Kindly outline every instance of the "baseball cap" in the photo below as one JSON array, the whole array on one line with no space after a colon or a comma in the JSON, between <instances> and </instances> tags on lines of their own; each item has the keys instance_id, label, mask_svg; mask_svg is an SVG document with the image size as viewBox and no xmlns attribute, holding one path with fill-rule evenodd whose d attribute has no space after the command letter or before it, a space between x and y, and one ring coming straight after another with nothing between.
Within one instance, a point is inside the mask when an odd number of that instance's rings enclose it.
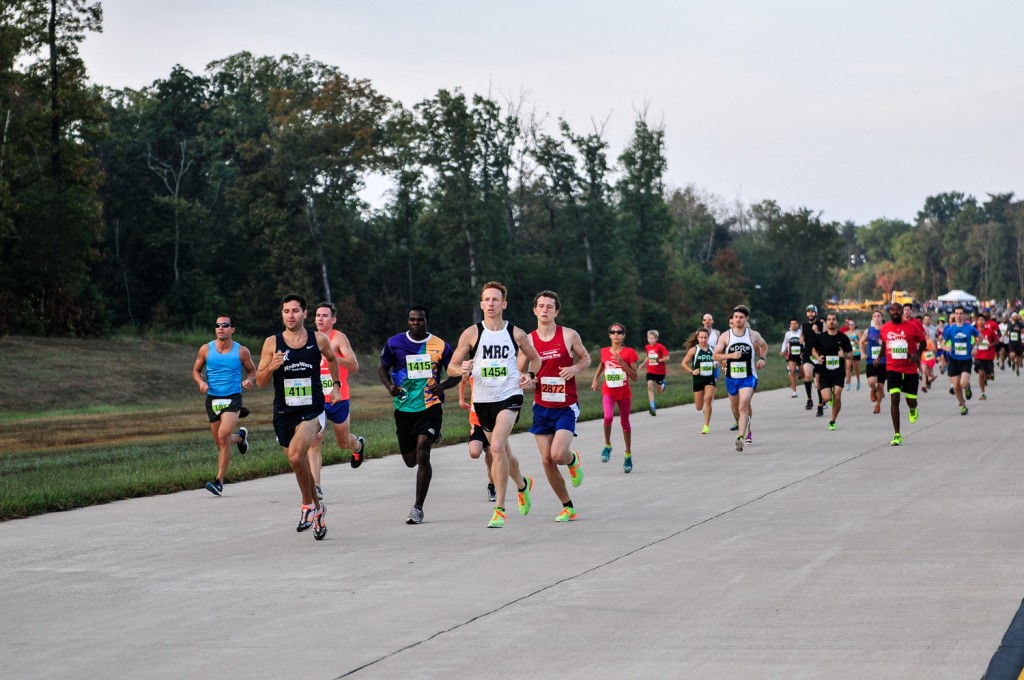
<instances>
[{"instance_id":1,"label":"baseball cap","mask_svg":"<svg viewBox=\"0 0 1024 680\"><path fill-rule=\"evenodd\" d=\"M811 304L805 308L805 311L814 311L816 314L818 311L818 309L815 305Z\"/></svg>"}]
</instances>

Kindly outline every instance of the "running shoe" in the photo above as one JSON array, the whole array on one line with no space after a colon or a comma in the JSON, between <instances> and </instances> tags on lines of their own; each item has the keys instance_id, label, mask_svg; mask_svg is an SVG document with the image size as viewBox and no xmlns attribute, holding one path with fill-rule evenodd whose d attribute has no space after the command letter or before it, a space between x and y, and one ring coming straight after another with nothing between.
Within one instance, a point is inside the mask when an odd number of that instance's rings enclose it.
<instances>
[{"instance_id":1,"label":"running shoe","mask_svg":"<svg viewBox=\"0 0 1024 680\"><path fill-rule=\"evenodd\" d=\"M746 444L752 444L752 430L748 425L748 430L746 434L745 440Z\"/></svg>"},{"instance_id":2,"label":"running shoe","mask_svg":"<svg viewBox=\"0 0 1024 680\"><path fill-rule=\"evenodd\" d=\"M706 435L709 434L710 430L709 426L705 424L702 429L701 432L702 435Z\"/></svg>"},{"instance_id":3,"label":"running shoe","mask_svg":"<svg viewBox=\"0 0 1024 680\"><path fill-rule=\"evenodd\" d=\"M555 522L567 522L572 521L577 519L577 514L573 507L564 507L560 514L555 518Z\"/></svg>"},{"instance_id":4,"label":"running shoe","mask_svg":"<svg viewBox=\"0 0 1024 680\"><path fill-rule=\"evenodd\" d=\"M828 425L828 430L831 431L836 431L836 425L834 421L830 421Z\"/></svg>"},{"instance_id":5,"label":"running shoe","mask_svg":"<svg viewBox=\"0 0 1024 680\"><path fill-rule=\"evenodd\" d=\"M890 446L899 446L903 444L902 436L900 433L896 433L890 442Z\"/></svg>"},{"instance_id":6,"label":"running shoe","mask_svg":"<svg viewBox=\"0 0 1024 680\"><path fill-rule=\"evenodd\" d=\"M433 442L434 446L439 446L444 440L444 434L442 430L439 430L437 436Z\"/></svg>"},{"instance_id":7,"label":"running shoe","mask_svg":"<svg viewBox=\"0 0 1024 680\"><path fill-rule=\"evenodd\" d=\"M424 514L422 508L418 508L413 506L406 520L406 524L420 524L423 522Z\"/></svg>"},{"instance_id":8,"label":"running shoe","mask_svg":"<svg viewBox=\"0 0 1024 680\"><path fill-rule=\"evenodd\" d=\"M979 398L979 400L987 400L987 395L984 393L983 392Z\"/></svg>"},{"instance_id":9,"label":"running shoe","mask_svg":"<svg viewBox=\"0 0 1024 680\"><path fill-rule=\"evenodd\" d=\"M739 429L739 427L738 422L734 422L734 425L729 427L730 431L738 431Z\"/></svg>"},{"instance_id":10,"label":"running shoe","mask_svg":"<svg viewBox=\"0 0 1024 680\"><path fill-rule=\"evenodd\" d=\"M206 489L212 493L217 496L221 496L223 491L223 483L219 478L214 480L206 483Z\"/></svg>"},{"instance_id":11,"label":"running shoe","mask_svg":"<svg viewBox=\"0 0 1024 680\"><path fill-rule=\"evenodd\" d=\"M873 413L876 414L880 413L880 404L876 403L873 409Z\"/></svg>"},{"instance_id":12,"label":"running shoe","mask_svg":"<svg viewBox=\"0 0 1024 680\"><path fill-rule=\"evenodd\" d=\"M496 502L496 490L494 484L487 484L487 497L489 502Z\"/></svg>"},{"instance_id":13,"label":"running shoe","mask_svg":"<svg viewBox=\"0 0 1024 680\"><path fill-rule=\"evenodd\" d=\"M737 436L735 440L735 448L737 452L742 452L744 445L744 438L741 436Z\"/></svg>"},{"instance_id":14,"label":"running shoe","mask_svg":"<svg viewBox=\"0 0 1024 680\"><path fill-rule=\"evenodd\" d=\"M965 404L960 409L960 414L965 417L968 413L968 409Z\"/></svg>"},{"instance_id":15,"label":"running shoe","mask_svg":"<svg viewBox=\"0 0 1024 680\"><path fill-rule=\"evenodd\" d=\"M805 410L811 410L813 407L813 403L811 399L807 399L805 406Z\"/></svg>"},{"instance_id":16,"label":"running shoe","mask_svg":"<svg viewBox=\"0 0 1024 680\"><path fill-rule=\"evenodd\" d=\"M317 497L317 500L323 500L324 496L323 497L323 492L321 487L319 484L315 485L315 489Z\"/></svg>"},{"instance_id":17,"label":"running shoe","mask_svg":"<svg viewBox=\"0 0 1024 680\"><path fill-rule=\"evenodd\" d=\"M823 417L823 412L824 408L823 405L819 405L816 410L816 417Z\"/></svg>"},{"instance_id":18,"label":"running shoe","mask_svg":"<svg viewBox=\"0 0 1024 680\"><path fill-rule=\"evenodd\" d=\"M858 392L861 388L861 383L858 381L856 385L856 389Z\"/></svg>"},{"instance_id":19,"label":"running shoe","mask_svg":"<svg viewBox=\"0 0 1024 680\"><path fill-rule=\"evenodd\" d=\"M581 458L577 451L573 451L574 460L568 467L572 487L580 487L584 477Z\"/></svg>"},{"instance_id":20,"label":"running shoe","mask_svg":"<svg viewBox=\"0 0 1024 680\"><path fill-rule=\"evenodd\" d=\"M927 393L929 389L928 385L927 384L923 384L925 385L922 385L922 391L925 393Z\"/></svg>"},{"instance_id":21,"label":"running shoe","mask_svg":"<svg viewBox=\"0 0 1024 680\"><path fill-rule=\"evenodd\" d=\"M909 416L909 423L913 423L917 422L918 418L918 408L909 409L908 418Z\"/></svg>"},{"instance_id":22,"label":"running shoe","mask_svg":"<svg viewBox=\"0 0 1024 680\"><path fill-rule=\"evenodd\" d=\"M631 455L626 455L624 458L623 469L624 473L630 473L633 468L633 464Z\"/></svg>"},{"instance_id":23,"label":"running shoe","mask_svg":"<svg viewBox=\"0 0 1024 680\"><path fill-rule=\"evenodd\" d=\"M248 435L248 431L246 427L241 427L238 433L240 440L236 445L239 453L243 455L247 453L249 446L247 440Z\"/></svg>"},{"instance_id":24,"label":"running shoe","mask_svg":"<svg viewBox=\"0 0 1024 680\"><path fill-rule=\"evenodd\" d=\"M601 461L606 463L610 460L610 456L612 452L612 448L610 445L606 445L602 450L600 455L601 457Z\"/></svg>"},{"instance_id":25,"label":"running shoe","mask_svg":"<svg viewBox=\"0 0 1024 680\"><path fill-rule=\"evenodd\" d=\"M793 391L791 398L798 398L798 395L796 391Z\"/></svg>"},{"instance_id":26,"label":"running shoe","mask_svg":"<svg viewBox=\"0 0 1024 680\"><path fill-rule=\"evenodd\" d=\"M665 388L666 390L667 383L664 379L660 383L660 392L664 392Z\"/></svg>"},{"instance_id":27,"label":"running shoe","mask_svg":"<svg viewBox=\"0 0 1024 680\"><path fill-rule=\"evenodd\" d=\"M504 527L506 518L504 510L496 506L494 509L491 520L488 524L488 528L499 528Z\"/></svg>"},{"instance_id":28,"label":"running shoe","mask_svg":"<svg viewBox=\"0 0 1024 680\"><path fill-rule=\"evenodd\" d=\"M303 532L312 528L314 522L315 508L313 505L302 505L300 508L300 519L296 528L296 532Z\"/></svg>"},{"instance_id":29,"label":"running shoe","mask_svg":"<svg viewBox=\"0 0 1024 680\"><path fill-rule=\"evenodd\" d=\"M319 511L315 512L313 525L314 529L314 538L318 541L323 540L327 533L327 529L325 521L326 510L326 506L324 503L320 503Z\"/></svg>"},{"instance_id":30,"label":"running shoe","mask_svg":"<svg viewBox=\"0 0 1024 680\"><path fill-rule=\"evenodd\" d=\"M530 494L533 484L533 480L530 476L524 478L526 484L524 488L518 492L518 509L520 514L526 516L529 512L532 505Z\"/></svg>"},{"instance_id":31,"label":"running shoe","mask_svg":"<svg viewBox=\"0 0 1024 680\"><path fill-rule=\"evenodd\" d=\"M649 412L651 416L656 416L657 414L656 410L654 407L650 407L649 410Z\"/></svg>"},{"instance_id":32,"label":"running shoe","mask_svg":"<svg viewBox=\"0 0 1024 680\"><path fill-rule=\"evenodd\" d=\"M973 395L972 391L969 385L966 388L965 392L965 396L967 400L971 400Z\"/></svg>"},{"instance_id":33,"label":"running shoe","mask_svg":"<svg viewBox=\"0 0 1024 680\"><path fill-rule=\"evenodd\" d=\"M955 389L951 386L949 389L949 394L951 395L955 395Z\"/></svg>"},{"instance_id":34,"label":"running shoe","mask_svg":"<svg viewBox=\"0 0 1024 680\"><path fill-rule=\"evenodd\" d=\"M364 459L365 439L360 436L355 437L359 443L359 451L352 451L350 459L350 466L353 468L359 468Z\"/></svg>"}]
</instances>

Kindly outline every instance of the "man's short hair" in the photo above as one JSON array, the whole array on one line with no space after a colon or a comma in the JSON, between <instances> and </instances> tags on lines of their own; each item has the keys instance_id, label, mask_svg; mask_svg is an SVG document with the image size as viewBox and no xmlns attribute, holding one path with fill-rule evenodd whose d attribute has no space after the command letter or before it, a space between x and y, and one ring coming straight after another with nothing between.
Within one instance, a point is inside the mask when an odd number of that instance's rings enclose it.
<instances>
[{"instance_id":1,"label":"man's short hair","mask_svg":"<svg viewBox=\"0 0 1024 680\"><path fill-rule=\"evenodd\" d=\"M429 308L421 305L416 305L409 308L408 312L418 311L423 313L425 320L429 322L430 318Z\"/></svg>"},{"instance_id":2,"label":"man's short hair","mask_svg":"<svg viewBox=\"0 0 1024 680\"><path fill-rule=\"evenodd\" d=\"M215 321L220 318L227 318L229 321L231 327L235 327L236 325L235 319L232 315L224 313L216 314Z\"/></svg>"},{"instance_id":3,"label":"man's short hair","mask_svg":"<svg viewBox=\"0 0 1024 680\"><path fill-rule=\"evenodd\" d=\"M963 312L966 310L965 309L962 305L958 305L954 307L954 312L959 311Z\"/></svg>"},{"instance_id":4,"label":"man's short hair","mask_svg":"<svg viewBox=\"0 0 1024 680\"><path fill-rule=\"evenodd\" d=\"M744 305L738 305L732 309L732 313L734 314L737 312L743 313L745 317L750 317L750 312L749 308Z\"/></svg>"},{"instance_id":5,"label":"man's short hair","mask_svg":"<svg viewBox=\"0 0 1024 680\"><path fill-rule=\"evenodd\" d=\"M653 335L656 339L660 337L659 331L658 331L654 329L651 329L647 331L648 336L649 335Z\"/></svg>"},{"instance_id":6,"label":"man's short hair","mask_svg":"<svg viewBox=\"0 0 1024 680\"><path fill-rule=\"evenodd\" d=\"M543 290L535 295L533 302L535 308L541 297L548 297L554 300L556 311L560 311L560 300L556 292L549 290Z\"/></svg>"},{"instance_id":7,"label":"man's short hair","mask_svg":"<svg viewBox=\"0 0 1024 680\"><path fill-rule=\"evenodd\" d=\"M290 293L282 297L280 303L282 307L287 303L293 301L299 302L302 311L307 311L307 304L305 298L302 296L294 293Z\"/></svg>"},{"instance_id":8,"label":"man's short hair","mask_svg":"<svg viewBox=\"0 0 1024 680\"><path fill-rule=\"evenodd\" d=\"M481 291L481 297L485 290L490 289L495 289L499 290L502 294L502 299L507 301L507 289L502 283L495 281L489 281L482 286Z\"/></svg>"},{"instance_id":9,"label":"man's short hair","mask_svg":"<svg viewBox=\"0 0 1024 680\"><path fill-rule=\"evenodd\" d=\"M317 304L315 308L317 310L321 308L327 308L330 310L332 318L337 318L337 309L335 304L331 302L324 301Z\"/></svg>"}]
</instances>

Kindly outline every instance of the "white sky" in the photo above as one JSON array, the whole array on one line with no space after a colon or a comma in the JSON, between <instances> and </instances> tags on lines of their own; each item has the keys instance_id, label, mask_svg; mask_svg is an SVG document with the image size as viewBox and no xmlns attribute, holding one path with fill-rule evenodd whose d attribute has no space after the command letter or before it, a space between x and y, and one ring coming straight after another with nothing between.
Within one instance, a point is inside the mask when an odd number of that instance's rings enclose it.
<instances>
[{"instance_id":1,"label":"white sky","mask_svg":"<svg viewBox=\"0 0 1024 680\"><path fill-rule=\"evenodd\" d=\"M566 119L580 132L605 119L612 161L630 137L636 110L648 104L649 120L665 124L669 186L697 185L729 201L775 199L785 208L805 207L822 211L825 219L863 223L882 216L912 220L928 195L961 190L985 201L987 193L1013 192L1024 199L1024 1L1017 0L657 0L379 1L179 0L173 3L144 0L102 0L105 32L90 37L81 50L93 81L112 87L140 87L167 76L175 63L201 74L209 62L246 49L257 55L303 54L335 66L352 77L369 79L380 92L409 106L445 88L516 99L525 94L528 109Z\"/></svg>"}]
</instances>

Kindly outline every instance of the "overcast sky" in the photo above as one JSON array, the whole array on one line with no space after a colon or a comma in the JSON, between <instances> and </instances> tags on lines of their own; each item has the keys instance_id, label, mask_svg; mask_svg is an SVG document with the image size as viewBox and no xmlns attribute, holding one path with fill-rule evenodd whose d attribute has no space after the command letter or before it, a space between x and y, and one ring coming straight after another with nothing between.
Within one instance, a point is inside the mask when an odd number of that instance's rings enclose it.
<instances>
[{"instance_id":1,"label":"overcast sky","mask_svg":"<svg viewBox=\"0 0 1024 680\"><path fill-rule=\"evenodd\" d=\"M580 132L604 122L613 159L627 142L638 110L646 106L649 120L665 124L669 186L695 185L729 201L774 199L786 208L805 207L823 212L824 219L865 223L880 216L912 220L928 195L959 190L984 200L987 193L1024 192L1024 3L1020 0L712 0L638 1L580 0L331 2L324 0L181 0L171 3L136 0L102 0L105 32L89 37L81 52L94 82L113 87L140 87L167 76L175 63L201 74L209 62L245 50L258 55L303 54L336 66L350 76L369 79L380 92L409 106L445 88L527 101L527 109L566 119Z\"/></svg>"}]
</instances>

